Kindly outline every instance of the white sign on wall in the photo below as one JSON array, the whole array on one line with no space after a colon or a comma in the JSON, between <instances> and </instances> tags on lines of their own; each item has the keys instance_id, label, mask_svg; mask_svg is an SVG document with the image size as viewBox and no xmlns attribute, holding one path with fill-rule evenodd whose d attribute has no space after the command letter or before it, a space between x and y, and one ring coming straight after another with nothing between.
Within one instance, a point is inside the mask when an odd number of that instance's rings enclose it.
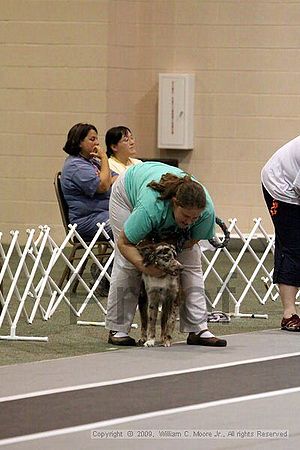
<instances>
[{"instance_id":1,"label":"white sign on wall","mask_svg":"<svg viewBox=\"0 0 300 450\"><path fill-rule=\"evenodd\" d=\"M181 149L192 149L194 144L194 104L195 78L195 74L177 74L163 73L159 75L159 97L158 120L158 148Z\"/></svg>"}]
</instances>

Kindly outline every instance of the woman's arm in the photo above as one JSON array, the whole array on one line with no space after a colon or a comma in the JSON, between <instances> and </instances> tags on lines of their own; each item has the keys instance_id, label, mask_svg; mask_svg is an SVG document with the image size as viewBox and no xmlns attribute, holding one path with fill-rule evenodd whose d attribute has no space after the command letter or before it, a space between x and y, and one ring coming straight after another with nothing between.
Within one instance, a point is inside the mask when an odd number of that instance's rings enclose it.
<instances>
[{"instance_id":1,"label":"woman's arm","mask_svg":"<svg viewBox=\"0 0 300 450\"><path fill-rule=\"evenodd\" d=\"M143 259L136 247L134 243L133 245L127 238L123 230L122 230L119 237L117 244L121 254L141 272L151 276L158 277L164 276L165 274L163 271L152 265L145 266L143 263Z\"/></svg>"},{"instance_id":2,"label":"woman's arm","mask_svg":"<svg viewBox=\"0 0 300 450\"><path fill-rule=\"evenodd\" d=\"M184 243L182 248L184 249L187 248L191 248L198 242L200 241L198 240L191 240L193 239L185 241L185 243Z\"/></svg>"},{"instance_id":3,"label":"woman's arm","mask_svg":"<svg viewBox=\"0 0 300 450\"><path fill-rule=\"evenodd\" d=\"M95 146L94 151L91 155L100 159L101 161L101 166L99 170L99 174L100 180L99 184L96 190L97 193L103 193L107 191L108 191L112 184L111 169L110 171L107 155L104 149L103 149L99 146Z\"/></svg>"}]
</instances>

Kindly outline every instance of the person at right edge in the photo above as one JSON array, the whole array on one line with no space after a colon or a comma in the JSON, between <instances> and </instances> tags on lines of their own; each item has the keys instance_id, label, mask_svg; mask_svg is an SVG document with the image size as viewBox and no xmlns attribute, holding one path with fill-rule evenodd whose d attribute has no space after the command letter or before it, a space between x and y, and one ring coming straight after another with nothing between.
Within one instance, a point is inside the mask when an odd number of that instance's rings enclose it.
<instances>
[{"instance_id":1,"label":"person at right edge","mask_svg":"<svg viewBox=\"0 0 300 450\"><path fill-rule=\"evenodd\" d=\"M108 342L115 345L136 345L135 340L128 335L136 311L141 283L142 272L155 276L164 276L163 272L154 265L145 266L135 244L143 239L151 237L160 242L164 236L176 236L178 260L184 266L180 276L184 299L180 308L180 327L182 332L188 333L187 345L203 345L217 347L224 347L228 344L225 339L218 338L209 331L207 325L207 307L204 292L204 285L199 240L213 238L215 228L215 213L213 204L208 192L197 180L179 168L156 162L144 162L130 167L118 177L113 186L109 207L110 221L116 245L116 251L112 274L107 306L106 327L109 331Z\"/></svg>"},{"instance_id":2,"label":"person at right edge","mask_svg":"<svg viewBox=\"0 0 300 450\"><path fill-rule=\"evenodd\" d=\"M300 285L300 135L278 149L268 161L263 168L261 174L262 186L264 198L274 226L275 234L275 247L274 262L273 283L278 285L280 295L283 308L283 317L281 323L281 330L300 332L300 319L296 309L296 297L298 289Z\"/></svg>"}]
</instances>

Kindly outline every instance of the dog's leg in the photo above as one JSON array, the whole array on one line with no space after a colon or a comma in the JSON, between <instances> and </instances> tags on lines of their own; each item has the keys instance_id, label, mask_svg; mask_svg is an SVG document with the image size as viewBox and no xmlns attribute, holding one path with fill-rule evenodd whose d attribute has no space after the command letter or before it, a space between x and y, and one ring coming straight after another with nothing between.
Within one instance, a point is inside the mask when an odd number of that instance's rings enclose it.
<instances>
[{"instance_id":1,"label":"dog's leg","mask_svg":"<svg viewBox=\"0 0 300 450\"><path fill-rule=\"evenodd\" d=\"M142 282L140 293L138 301L138 305L140 314L141 322L141 337L138 342L139 345L144 345L147 340L148 317L148 299L147 294L145 288L144 282Z\"/></svg>"},{"instance_id":2,"label":"dog's leg","mask_svg":"<svg viewBox=\"0 0 300 450\"><path fill-rule=\"evenodd\" d=\"M170 344L173 335L176 322L178 314L179 306L179 299L178 295L175 291L172 298L170 313L167 323L167 329L166 333L170 338Z\"/></svg>"},{"instance_id":3,"label":"dog's leg","mask_svg":"<svg viewBox=\"0 0 300 450\"><path fill-rule=\"evenodd\" d=\"M171 288L167 293L165 301L163 305L163 310L161 320L161 344L166 347L170 347L172 342L172 338L178 313L179 305L179 297L177 289Z\"/></svg>"},{"instance_id":4,"label":"dog's leg","mask_svg":"<svg viewBox=\"0 0 300 450\"><path fill-rule=\"evenodd\" d=\"M170 294L169 290L167 290L165 296L165 297L162 303L161 324L161 344L166 347L170 347L171 346L172 336L170 333L169 327L169 323L172 307L172 298Z\"/></svg>"},{"instance_id":5,"label":"dog's leg","mask_svg":"<svg viewBox=\"0 0 300 450\"><path fill-rule=\"evenodd\" d=\"M149 292L148 293L148 325L147 340L144 345L150 347L155 345L156 325L158 311L159 301L159 293L154 289Z\"/></svg>"}]
</instances>

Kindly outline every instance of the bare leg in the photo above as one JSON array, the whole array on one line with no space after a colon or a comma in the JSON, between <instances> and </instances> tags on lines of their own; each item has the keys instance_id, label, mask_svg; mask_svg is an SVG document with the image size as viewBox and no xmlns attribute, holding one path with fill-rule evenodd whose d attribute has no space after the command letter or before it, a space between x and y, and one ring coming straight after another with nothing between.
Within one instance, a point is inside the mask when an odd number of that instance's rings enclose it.
<instances>
[{"instance_id":1,"label":"bare leg","mask_svg":"<svg viewBox=\"0 0 300 450\"><path fill-rule=\"evenodd\" d=\"M283 307L283 314L284 318L289 318L294 314L296 314L296 305L295 307L296 296L298 289L297 287L289 285L281 284L278 285L279 289L282 303Z\"/></svg>"}]
</instances>

